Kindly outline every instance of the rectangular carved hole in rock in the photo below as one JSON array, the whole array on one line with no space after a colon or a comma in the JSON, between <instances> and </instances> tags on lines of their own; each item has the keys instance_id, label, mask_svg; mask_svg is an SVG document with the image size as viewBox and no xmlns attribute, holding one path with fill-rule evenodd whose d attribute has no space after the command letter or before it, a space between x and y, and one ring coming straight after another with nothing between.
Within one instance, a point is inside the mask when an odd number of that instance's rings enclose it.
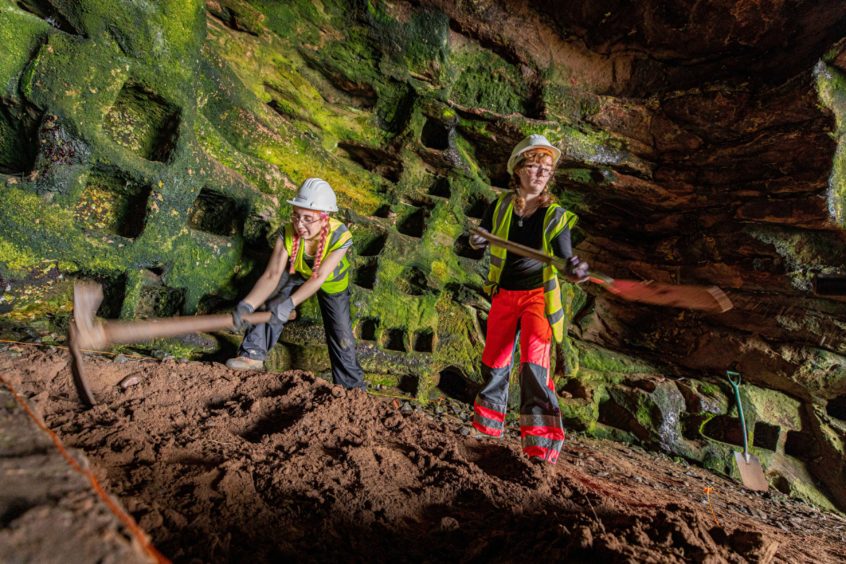
<instances>
[{"instance_id":1,"label":"rectangular carved hole in rock","mask_svg":"<svg viewBox=\"0 0 846 564\"><path fill-rule=\"evenodd\" d=\"M490 203L482 196L475 195L470 197L467 205L465 208L465 215L468 217L478 219L482 219Z\"/></svg>"},{"instance_id":2,"label":"rectangular carved hole in rock","mask_svg":"<svg viewBox=\"0 0 846 564\"><path fill-rule=\"evenodd\" d=\"M103 300L97 310L96 316L105 319L115 319L120 317L121 312L126 293L127 279L126 275L122 273L113 275L103 274L94 274L90 278L101 285L103 292Z\"/></svg>"},{"instance_id":3,"label":"rectangular carved hole in rock","mask_svg":"<svg viewBox=\"0 0 846 564\"><path fill-rule=\"evenodd\" d=\"M577 378L571 378L558 387L558 391L559 395L565 395L560 392L566 392L571 398L580 399L591 399L590 394L586 386Z\"/></svg>"},{"instance_id":4,"label":"rectangular carved hole in rock","mask_svg":"<svg viewBox=\"0 0 846 564\"><path fill-rule=\"evenodd\" d=\"M416 396L418 391L419 383L419 379L417 376L409 374L405 374L400 377L398 384L399 390L404 393L409 395Z\"/></svg>"},{"instance_id":5,"label":"rectangular carved hole in rock","mask_svg":"<svg viewBox=\"0 0 846 564\"><path fill-rule=\"evenodd\" d=\"M133 239L142 233L146 220L147 204L151 191L151 187L125 177L117 171L105 170L94 170L88 177L86 185L82 192L74 210L76 219L87 229L106 232Z\"/></svg>"},{"instance_id":6,"label":"rectangular carved hole in rock","mask_svg":"<svg viewBox=\"0 0 846 564\"><path fill-rule=\"evenodd\" d=\"M38 124L37 120L16 103L0 98L0 173L9 175L28 174L33 168L37 152L37 136Z\"/></svg>"},{"instance_id":7,"label":"rectangular carved hole in rock","mask_svg":"<svg viewBox=\"0 0 846 564\"><path fill-rule=\"evenodd\" d=\"M378 319L372 318L364 318L357 324L357 335L360 340L372 341L376 341L377 339Z\"/></svg>"},{"instance_id":8,"label":"rectangular carved hole in rock","mask_svg":"<svg viewBox=\"0 0 846 564\"><path fill-rule=\"evenodd\" d=\"M485 248L475 249L470 246L469 239L469 235L463 234L456 239L454 246L454 251L458 256L475 260L483 258L485 252Z\"/></svg>"},{"instance_id":9,"label":"rectangular carved hole in rock","mask_svg":"<svg viewBox=\"0 0 846 564\"><path fill-rule=\"evenodd\" d=\"M743 446L743 436L739 418L723 415L718 415L709 420L702 429L702 435L708 438L727 443L739 446Z\"/></svg>"},{"instance_id":10,"label":"rectangular carved hole in rock","mask_svg":"<svg viewBox=\"0 0 846 564\"><path fill-rule=\"evenodd\" d=\"M430 195L449 199L451 195L450 185L449 180L445 177L437 177L429 188L428 193Z\"/></svg>"},{"instance_id":11,"label":"rectangular carved hole in rock","mask_svg":"<svg viewBox=\"0 0 846 564\"><path fill-rule=\"evenodd\" d=\"M373 212L373 216L380 218L388 218L392 212L390 204L385 204L380 206Z\"/></svg>"},{"instance_id":12,"label":"rectangular carved hole in rock","mask_svg":"<svg viewBox=\"0 0 846 564\"><path fill-rule=\"evenodd\" d=\"M254 213L250 213L244 221L243 234L244 241L247 246L256 248L269 248L273 245L270 240L271 228L270 223L265 219Z\"/></svg>"},{"instance_id":13,"label":"rectangular carved hole in rock","mask_svg":"<svg viewBox=\"0 0 846 564\"><path fill-rule=\"evenodd\" d=\"M826 406L826 411L828 415L842 421L846 421L846 394L834 398L829 401Z\"/></svg>"},{"instance_id":14,"label":"rectangular carved hole in rock","mask_svg":"<svg viewBox=\"0 0 846 564\"><path fill-rule=\"evenodd\" d=\"M443 124L432 119L427 119L421 131L421 142L425 147L436 150L445 150L449 148L449 144L450 130Z\"/></svg>"},{"instance_id":15,"label":"rectangular carved hole in rock","mask_svg":"<svg viewBox=\"0 0 846 564\"><path fill-rule=\"evenodd\" d=\"M418 267L409 267L403 271L402 275L398 277L395 282L398 289L407 294L414 296L420 296L424 295L429 291L428 282L425 274Z\"/></svg>"},{"instance_id":16,"label":"rectangular carved hole in rock","mask_svg":"<svg viewBox=\"0 0 846 564\"><path fill-rule=\"evenodd\" d=\"M428 213L424 208L419 208L405 216L398 224L397 228L400 233L417 238L421 238L424 232Z\"/></svg>"},{"instance_id":17,"label":"rectangular carved hole in rock","mask_svg":"<svg viewBox=\"0 0 846 564\"><path fill-rule=\"evenodd\" d=\"M821 274L814 277L814 290L817 294L824 295L832 295L839 296L846 295L846 275L823 275Z\"/></svg>"},{"instance_id":18,"label":"rectangular carved hole in rock","mask_svg":"<svg viewBox=\"0 0 846 564\"><path fill-rule=\"evenodd\" d=\"M346 142L339 142L337 146L340 152L366 169L383 177L393 183L399 182L403 169L403 163L394 155L378 147L370 147L354 143Z\"/></svg>"},{"instance_id":19,"label":"rectangular carved hole in rock","mask_svg":"<svg viewBox=\"0 0 846 564\"><path fill-rule=\"evenodd\" d=\"M163 284L161 280L162 273L149 270L142 272L142 278L139 296L135 309L135 317L141 319L163 317L171 317L181 314L185 302L186 292L185 288L171 288Z\"/></svg>"},{"instance_id":20,"label":"rectangular carved hole in rock","mask_svg":"<svg viewBox=\"0 0 846 564\"><path fill-rule=\"evenodd\" d=\"M779 426L770 424L763 422L757 421L754 428L753 443L754 446L770 450L775 452L777 445L781 430Z\"/></svg>"},{"instance_id":21,"label":"rectangular carved hole in rock","mask_svg":"<svg viewBox=\"0 0 846 564\"><path fill-rule=\"evenodd\" d=\"M406 352L406 334L404 330L400 329L387 329L383 337L384 341L384 347L389 350L404 352Z\"/></svg>"},{"instance_id":22,"label":"rectangular carved hole in rock","mask_svg":"<svg viewBox=\"0 0 846 564\"><path fill-rule=\"evenodd\" d=\"M358 255L364 257L378 256L383 251L387 238L387 234L382 232L371 232L363 236L361 242L355 245L358 250Z\"/></svg>"},{"instance_id":23,"label":"rectangular carved hole in rock","mask_svg":"<svg viewBox=\"0 0 846 564\"><path fill-rule=\"evenodd\" d=\"M784 451L785 455L793 456L801 460L809 460L817 457L818 453L817 445L814 436L810 433L799 431L788 431L786 437Z\"/></svg>"},{"instance_id":24,"label":"rectangular carved hole in rock","mask_svg":"<svg viewBox=\"0 0 846 564\"><path fill-rule=\"evenodd\" d=\"M433 351L433 345L434 335L431 329L417 331L414 335L413 350L417 352L430 353Z\"/></svg>"},{"instance_id":25,"label":"rectangular carved hole in rock","mask_svg":"<svg viewBox=\"0 0 846 564\"><path fill-rule=\"evenodd\" d=\"M376 258L366 258L360 260L358 265L354 268L353 275L353 282L358 286L367 289L373 289L377 275L378 263Z\"/></svg>"},{"instance_id":26,"label":"rectangular carved hole in rock","mask_svg":"<svg viewBox=\"0 0 846 564\"><path fill-rule=\"evenodd\" d=\"M193 229L227 237L233 236L243 229L245 214L243 207L238 201L217 191L207 188L202 188L188 212L188 225Z\"/></svg>"},{"instance_id":27,"label":"rectangular carved hole in rock","mask_svg":"<svg viewBox=\"0 0 846 564\"><path fill-rule=\"evenodd\" d=\"M479 389L479 385L473 382L466 377L461 369L454 366L450 366L443 369L439 374L437 378L437 388L447 397L466 403L472 403Z\"/></svg>"},{"instance_id":28,"label":"rectangular carved hole in rock","mask_svg":"<svg viewBox=\"0 0 846 564\"><path fill-rule=\"evenodd\" d=\"M113 105L106 114L103 125L103 130L113 141L145 160L164 162L169 160L178 140L178 132L181 119L179 109L142 85L129 82L124 85Z\"/></svg>"}]
</instances>

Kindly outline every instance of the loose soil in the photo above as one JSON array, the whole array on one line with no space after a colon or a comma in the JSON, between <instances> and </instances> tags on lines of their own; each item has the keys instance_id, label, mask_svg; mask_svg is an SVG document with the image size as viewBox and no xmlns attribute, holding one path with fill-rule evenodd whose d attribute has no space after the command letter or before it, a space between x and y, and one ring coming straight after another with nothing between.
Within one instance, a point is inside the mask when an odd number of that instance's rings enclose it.
<instances>
[{"instance_id":1,"label":"loose soil","mask_svg":"<svg viewBox=\"0 0 846 564\"><path fill-rule=\"evenodd\" d=\"M86 357L90 381L100 404L87 412L80 407L73 389L65 350L44 351L15 345L0 352L0 376L18 389L67 445L84 451L103 485L119 499L165 555L177 561L273 561L288 558L310 561L458 561L495 562L525 560L583 561L846 562L846 519L775 493L754 494L723 477L621 444L575 436L568 438L557 465L533 464L523 457L513 432L501 440L480 440L467 435L467 422L447 397L428 409L414 409L399 400L344 390L307 373L238 373L218 364Z\"/></svg>"}]
</instances>

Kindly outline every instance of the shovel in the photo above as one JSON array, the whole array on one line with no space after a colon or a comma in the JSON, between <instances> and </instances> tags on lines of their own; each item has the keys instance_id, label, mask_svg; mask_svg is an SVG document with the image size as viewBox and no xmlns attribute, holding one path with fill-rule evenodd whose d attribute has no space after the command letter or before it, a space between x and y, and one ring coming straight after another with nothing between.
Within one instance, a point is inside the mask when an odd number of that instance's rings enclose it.
<instances>
[{"instance_id":1,"label":"shovel","mask_svg":"<svg viewBox=\"0 0 846 564\"><path fill-rule=\"evenodd\" d=\"M742 406L739 388L741 381L741 375L733 371L727 371L726 374L728 379L734 390L743 436L744 451L734 453L736 463L744 486L749 489L759 491L768 491L768 483L764 474L759 460L753 455L749 454L748 447L747 431Z\"/></svg>"},{"instance_id":2,"label":"shovel","mask_svg":"<svg viewBox=\"0 0 846 564\"><path fill-rule=\"evenodd\" d=\"M590 271L587 275L587 281L601 286L606 290L626 300L657 305L699 310L714 313L724 313L733 307L731 301L720 288L713 286L709 287L688 285L675 285L644 281L614 279L601 273ZM562 259L548 255L542 251L503 239L478 228L473 228L471 232L486 239L493 245L503 247L510 252L548 264L552 264L561 272L567 272L567 263Z\"/></svg>"}]
</instances>

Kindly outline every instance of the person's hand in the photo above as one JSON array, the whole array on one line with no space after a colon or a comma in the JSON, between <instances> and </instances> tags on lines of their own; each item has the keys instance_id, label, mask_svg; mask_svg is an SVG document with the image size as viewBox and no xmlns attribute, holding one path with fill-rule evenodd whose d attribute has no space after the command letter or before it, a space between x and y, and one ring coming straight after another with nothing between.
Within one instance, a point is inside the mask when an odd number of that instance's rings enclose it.
<instances>
[{"instance_id":1,"label":"person's hand","mask_svg":"<svg viewBox=\"0 0 846 564\"><path fill-rule=\"evenodd\" d=\"M589 264L585 261L581 260L579 257L574 255L568 259L568 274L577 279L577 282L584 282L587 278L589 268Z\"/></svg>"},{"instance_id":2,"label":"person's hand","mask_svg":"<svg viewBox=\"0 0 846 564\"><path fill-rule=\"evenodd\" d=\"M244 301L240 301L232 313L234 329L237 331L241 331L250 328L251 324L242 318L244 316L254 312L256 308Z\"/></svg>"},{"instance_id":3,"label":"person's hand","mask_svg":"<svg viewBox=\"0 0 846 564\"><path fill-rule=\"evenodd\" d=\"M274 301L268 304L269 309L275 322L280 323L286 323L289 319L295 307L292 298L289 297L283 301Z\"/></svg>"},{"instance_id":4,"label":"person's hand","mask_svg":"<svg viewBox=\"0 0 846 564\"><path fill-rule=\"evenodd\" d=\"M472 232L469 236L469 243L472 248L476 250L483 249L489 245L489 241L481 235ZM478 230L483 232L488 233L485 229L479 228Z\"/></svg>"}]
</instances>

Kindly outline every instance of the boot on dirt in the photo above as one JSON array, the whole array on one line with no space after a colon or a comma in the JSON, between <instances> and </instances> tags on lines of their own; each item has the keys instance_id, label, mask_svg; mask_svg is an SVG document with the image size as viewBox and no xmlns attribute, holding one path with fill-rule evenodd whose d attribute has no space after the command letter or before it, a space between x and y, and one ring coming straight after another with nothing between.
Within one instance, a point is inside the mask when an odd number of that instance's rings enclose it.
<instances>
[{"instance_id":1,"label":"boot on dirt","mask_svg":"<svg viewBox=\"0 0 846 564\"><path fill-rule=\"evenodd\" d=\"M263 370L265 361L247 358L249 357L239 356L241 357L232 358L226 361L226 366L232 369L239 370Z\"/></svg>"}]
</instances>

